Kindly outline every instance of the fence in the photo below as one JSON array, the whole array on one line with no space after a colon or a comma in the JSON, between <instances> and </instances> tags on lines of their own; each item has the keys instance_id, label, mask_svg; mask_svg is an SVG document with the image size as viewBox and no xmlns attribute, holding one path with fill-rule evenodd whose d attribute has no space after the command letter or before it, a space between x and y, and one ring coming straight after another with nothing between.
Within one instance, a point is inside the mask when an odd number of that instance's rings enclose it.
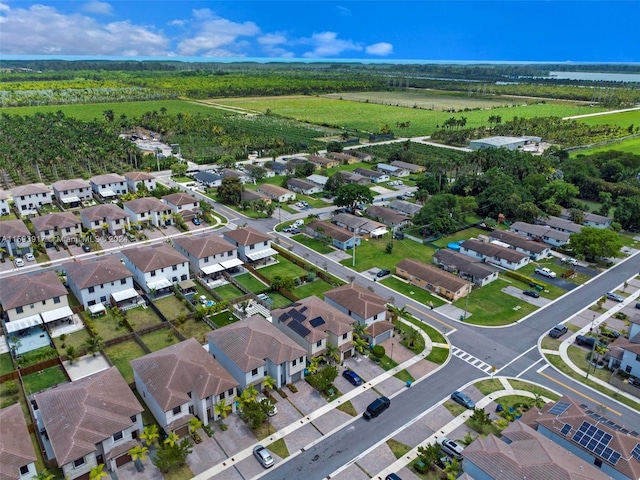
<instances>
[{"instance_id":1,"label":"fence","mask_svg":"<svg viewBox=\"0 0 640 480\"><path fill-rule=\"evenodd\" d=\"M224 300L216 291L209 287L209 285L201 278L196 276L196 277L193 278L215 299L219 302L224 301Z\"/></svg>"}]
</instances>

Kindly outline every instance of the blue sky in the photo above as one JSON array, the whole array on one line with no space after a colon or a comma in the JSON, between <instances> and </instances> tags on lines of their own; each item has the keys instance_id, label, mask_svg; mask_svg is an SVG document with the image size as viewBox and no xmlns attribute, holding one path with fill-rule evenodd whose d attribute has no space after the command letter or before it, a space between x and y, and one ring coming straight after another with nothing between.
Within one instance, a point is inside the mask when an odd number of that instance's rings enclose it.
<instances>
[{"instance_id":1,"label":"blue sky","mask_svg":"<svg viewBox=\"0 0 640 480\"><path fill-rule=\"evenodd\" d=\"M24 1L0 0L0 54L6 58L29 56L56 58L72 56L194 59L243 58L357 59L368 61L430 60L592 62L640 62L640 1L459 1L453 0L431 1L242 1L204 2L184 0L160 1Z\"/></svg>"}]
</instances>

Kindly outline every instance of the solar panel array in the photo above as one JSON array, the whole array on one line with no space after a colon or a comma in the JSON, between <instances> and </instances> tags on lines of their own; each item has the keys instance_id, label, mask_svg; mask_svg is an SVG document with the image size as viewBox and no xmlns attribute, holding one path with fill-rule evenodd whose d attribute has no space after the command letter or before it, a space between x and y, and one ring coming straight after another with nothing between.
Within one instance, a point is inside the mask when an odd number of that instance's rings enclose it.
<instances>
[{"instance_id":1,"label":"solar panel array","mask_svg":"<svg viewBox=\"0 0 640 480\"><path fill-rule=\"evenodd\" d=\"M560 432L562 435L566 435L571 431L572 427L570 424L564 424L564 425Z\"/></svg>"},{"instance_id":2,"label":"solar panel array","mask_svg":"<svg viewBox=\"0 0 640 480\"><path fill-rule=\"evenodd\" d=\"M572 440L581 446L614 465L616 465L621 457L621 454L608 446L613 436L588 422L584 421L574 435Z\"/></svg>"},{"instance_id":3,"label":"solar panel array","mask_svg":"<svg viewBox=\"0 0 640 480\"><path fill-rule=\"evenodd\" d=\"M306 337L310 332L310 330L306 327L300 323L295 321L293 321L288 323L289 328L290 328L296 333L302 337Z\"/></svg>"},{"instance_id":4,"label":"solar panel array","mask_svg":"<svg viewBox=\"0 0 640 480\"><path fill-rule=\"evenodd\" d=\"M324 319L323 318L318 316L314 318L309 322L312 327L316 328L325 323Z\"/></svg>"},{"instance_id":5,"label":"solar panel array","mask_svg":"<svg viewBox=\"0 0 640 480\"><path fill-rule=\"evenodd\" d=\"M640 443L638 443L634 448L631 453L634 458L639 461L640 461Z\"/></svg>"},{"instance_id":6,"label":"solar panel array","mask_svg":"<svg viewBox=\"0 0 640 480\"><path fill-rule=\"evenodd\" d=\"M609 427L622 433L631 435L636 437L640 436L638 432L629 430L619 425L605 417L600 415L593 411L587 408L586 413L592 418L598 422L603 424Z\"/></svg>"},{"instance_id":7,"label":"solar panel array","mask_svg":"<svg viewBox=\"0 0 640 480\"><path fill-rule=\"evenodd\" d=\"M555 415L560 415L566 412L566 411L570 406L572 404L565 402L558 402L550 409L548 413Z\"/></svg>"}]
</instances>

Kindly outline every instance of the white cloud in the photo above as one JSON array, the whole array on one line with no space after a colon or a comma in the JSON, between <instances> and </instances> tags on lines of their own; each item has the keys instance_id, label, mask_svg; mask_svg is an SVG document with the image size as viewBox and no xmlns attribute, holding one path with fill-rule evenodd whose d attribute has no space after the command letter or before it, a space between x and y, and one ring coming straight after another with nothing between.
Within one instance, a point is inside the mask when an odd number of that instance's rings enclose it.
<instances>
[{"instance_id":1,"label":"white cloud","mask_svg":"<svg viewBox=\"0 0 640 480\"><path fill-rule=\"evenodd\" d=\"M257 41L265 55L269 57L281 57L290 58L296 56L293 52L286 49L283 45L295 43L287 38L286 34L279 32L262 35L257 40Z\"/></svg>"},{"instance_id":2,"label":"white cloud","mask_svg":"<svg viewBox=\"0 0 640 480\"><path fill-rule=\"evenodd\" d=\"M385 42L381 42L374 44L370 45L365 48L366 53L372 55L385 56L393 53L393 45L389 43Z\"/></svg>"},{"instance_id":3,"label":"white cloud","mask_svg":"<svg viewBox=\"0 0 640 480\"><path fill-rule=\"evenodd\" d=\"M85 3L82 8L84 12L103 15L113 15L112 7L109 3L97 1L90 1L92 2Z\"/></svg>"},{"instance_id":4,"label":"white cloud","mask_svg":"<svg viewBox=\"0 0 640 480\"><path fill-rule=\"evenodd\" d=\"M263 35L258 38L258 43L262 45L277 45L287 43L287 38L285 34L281 33L271 33Z\"/></svg>"},{"instance_id":5,"label":"white cloud","mask_svg":"<svg viewBox=\"0 0 640 480\"><path fill-rule=\"evenodd\" d=\"M350 40L344 40L337 38L338 34L335 32L323 32L313 34L311 38L305 41L305 43L310 43L315 48L311 51L303 53L303 57L328 57L340 55L342 53L349 50L356 51L362 51L362 46Z\"/></svg>"},{"instance_id":6,"label":"white cloud","mask_svg":"<svg viewBox=\"0 0 640 480\"><path fill-rule=\"evenodd\" d=\"M123 55L144 56L165 55L170 42L163 34L145 26L133 25L128 21L124 21L101 24L92 18L81 14L64 14L52 7L41 5L33 5L28 8L6 8L0 9L0 23L2 23L2 40L0 52L6 54L47 54L112 56Z\"/></svg>"},{"instance_id":7,"label":"white cloud","mask_svg":"<svg viewBox=\"0 0 640 480\"><path fill-rule=\"evenodd\" d=\"M336 10L337 10L339 14L346 16L351 16L352 14L351 10L349 8L339 5L340 6L336 6Z\"/></svg>"}]
</instances>

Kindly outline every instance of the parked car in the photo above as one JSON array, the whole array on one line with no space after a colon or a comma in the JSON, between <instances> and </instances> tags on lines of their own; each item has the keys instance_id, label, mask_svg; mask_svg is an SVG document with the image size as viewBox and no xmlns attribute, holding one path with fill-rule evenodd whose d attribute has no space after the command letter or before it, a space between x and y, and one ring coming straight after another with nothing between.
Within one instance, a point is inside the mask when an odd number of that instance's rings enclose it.
<instances>
[{"instance_id":1,"label":"parked car","mask_svg":"<svg viewBox=\"0 0 640 480\"><path fill-rule=\"evenodd\" d=\"M266 448L259 444L253 449L254 455L264 468L269 468L273 466L274 462L273 458L270 453Z\"/></svg>"},{"instance_id":2,"label":"parked car","mask_svg":"<svg viewBox=\"0 0 640 480\"><path fill-rule=\"evenodd\" d=\"M342 376L349 381L352 385L357 386L361 385L362 383L362 379L356 373L349 369L347 369L343 371Z\"/></svg>"},{"instance_id":3,"label":"parked car","mask_svg":"<svg viewBox=\"0 0 640 480\"><path fill-rule=\"evenodd\" d=\"M26 255L25 253L24 259L29 262L34 261L35 259L34 255L31 253L27 253Z\"/></svg>"},{"instance_id":4,"label":"parked car","mask_svg":"<svg viewBox=\"0 0 640 480\"><path fill-rule=\"evenodd\" d=\"M391 473L385 477L385 480L403 480L395 473Z\"/></svg>"},{"instance_id":5,"label":"parked car","mask_svg":"<svg viewBox=\"0 0 640 480\"><path fill-rule=\"evenodd\" d=\"M441 447L444 452L457 460L461 460L462 458L463 447L454 441L444 437L441 442Z\"/></svg>"},{"instance_id":6,"label":"parked car","mask_svg":"<svg viewBox=\"0 0 640 480\"><path fill-rule=\"evenodd\" d=\"M600 347L606 348L608 346L604 343L599 341L593 337L589 337L582 335L578 335L575 340L576 344L590 348L594 348L594 345Z\"/></svg>"},{"instance_id":7,"label":"parked car","mask_svg":"<svg viewBox=\"0 0 640 480\"><path fill-rule=\"evenodd\" d=\"M291 227L290 233L296 235L294 234L299 234L300 232L300 230L298 228L294 227L292 229Z\"/></svg>"},{"instance_id":8,"label":"parked car","mask_svg":"<svg viewBox=\"0 0 640 480\"><path fill-rule=\"evenodd\" d=\"M15 263L16 267L23 267L25 265L23 259L18 257L19 258L15 258Z\"/></svg>"},{"instance_id":9,"label":"parked car","mask_svg":"<svg viewBox=\"0 0 640 480\"><path fill-rule=\"evenodd\" d=\"M464 393L458 391L454 391L451 395L451 399L462 406L468 409L475 409L475 403L469 396Z\"/></svg>"},{"instance_id":10,"label":"parked car","mask_svg":"<svg viewBox=\"0 0 640 480\"><path fill-rule=\"evenodd\" d=\"M557 325L550 330L549 335L552 338L560 338L560 337L568 332L568 328L564 325Z\"/></svg>"},{"instance_id":11,"label":"parked car","mask_svg":"<svg viewBox=\"0 0 640 480\"><path fill-rule=\"evenodd\" d=\"M270 417L271 417L275 416L278 412L278 410L275 404L269 399L265 397L258 398L258 399L261 404L265 407L269 407L264 410L266 414Z\"/></svg>"},{"instance_id":12,"label":"parked car","mask_svg":"<svg viewBox=\"0 0 640 480\"><path fill-rule=\"evenodd\" d=\"M607 292L605 295L607 299L609 299L618 302L623 302L624 300L624 298L622 296L612 292Z\"/></svg>"},{"instance_id":13,"label":"parked car","mask_svg":"<svg viewBox=\"0 0 640 480\"><path fill-rule=\"evenodd\" d=\"M363 414L364 418L368 420L376 417L390 406L390 400L386 397L380 397L373 401L367 408Z\"/></svg>"},{"instance_id":14,"label":"parked car","mask_svg":"<svg viewBox=\"0 0 640 480\"><path fill-rule=\"evenodd\" d=\"M546 267L539 268L541 267L537 267L536 269L535 267L535 273L537 273L543 276L550 278L555 278L557 274L548 268Z\"/></svg>"},{"instance_id":15,"label":"parked car","mask_svg":"<svg viewBox=\"0 0 640 480\"><path fill-rule=\"evenodd\" d=\"M640 309L640 302L637 302L635 305L636 310L637 309Z\"/></svg>"},{"instance_id":16,"label":"parked car","mask_svg":"<svg viewBox=\"0 0 640 480\"><path fill-rule=\"evenodd\" d=\"M411 198L415 197L415 194L411 192L407 192L406 194L405 192L405 196L409 198Z\"/></svg>"},{"instance_id":17,"label":"parked car","mask_svg":"<svg viewBox=\"0 0 640 480\"><path fill-rule=\"evenodd\" d=\"M91 249L89 245L85 244L83 244L82 247L81 247L84 252L91 252Z\"/></svg>"},{"instance_id":18,"label":"parked car","mask_svg":"<svg viewBox=\"0 0 640 480\"><path fill-rule=\"evenodd\" d=\"M195 216L192 220L192 223L195 225L201 225L201 220L196 217Z\"/></svg>"},{"instance_id":19,"label":"parked car","mask_svg":"<svg viewBox=\"0 0 640 480\"><path fill-rule=\"evenodd\" d=\"M523 295L528 296L535 298L539 298L540 296L538 292L531 290L524 290L522 293Z\"/></svg>"},{"instance_id":20,"label":"parked car","mask_svg":"<svg viewBox=\"0 0 640 480\"><path fill-rule=\"evenodd\" d=\"M576 260L577 259L564 257L561 260L562 263L567 263L573 266L578 266L578 261Z\"/></svg>"},{"instance_id":21,"label":"parked car","mask_svg":"<svg viewBox=\"0 0 640 480\"><path fill-rule=\"evenodd\" d=\"M300 219L297 219L293 224L294 227L299 227L303 225L304 225L304 220Z\"/></svg>"},{"instance_id":22,"label":"parked car","mask_svg":"<svg viewBox=\"0 0 640 480\"><path fill-rule=\"evenodd\" d=\"M390 274L391 273L390 270L386 269L382 269L378 271L376 275L379 278L381 278L385 276Z\"/></svg>"},{"instance_id":23,"label":"parked car","mask_svg":"<svg viewBox=\"0 0 640 480\"><path fill-rule=\"evenodd\" d=\"M404 200L407 198L403 195L398 195L396 198L400 200Z\"/></svg>"},{"instance_id":24,"label":"parked car","mask_svg":"<svg viewBox=\"0 0 640 480\"><path fill-rule=\"evenodd\" d=\"M616 331L608 329L604 329L602 330L601 331L601 335L612 339L616 339L620 337L620 333Z\"/></svg>"}]
</instances>

